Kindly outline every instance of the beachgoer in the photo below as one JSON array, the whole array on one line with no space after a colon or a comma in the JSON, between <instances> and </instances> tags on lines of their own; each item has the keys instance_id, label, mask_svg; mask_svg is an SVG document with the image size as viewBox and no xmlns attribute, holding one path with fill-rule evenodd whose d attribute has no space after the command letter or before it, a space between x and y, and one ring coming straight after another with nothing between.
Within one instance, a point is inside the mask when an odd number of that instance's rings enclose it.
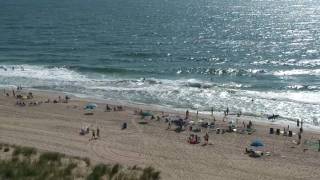
<instances>
[{"instance_id":1,"label":"beachgoer","mask_svg":"<svg viewBox=\"0 0 320 180\"><path fill-rule=\"evenodd\" d=\"M229 108L227 107L226 111L226 115L230 114L229 113Z\"/></svg>"},{"instance_id":2,"label":"beachgoer","mask_svg":"<svg viewBox=\"0 0 320 180\"><path fill-rule=\"evenodd\" d=\"M241 115L241 111L240 111L237 113L237 117L240 117Z\"/></svg>"},{"instance_id":3,"label":"beachgoer","mask_svg":"<svg viewBox=\"0 0 320 180\"><path fill-rule=\"evenodd\" d=\"M298 146L301 142L301 137L302 139L301 133L300 131L298 134Z\"/></svg>"},{"instance_id":4,"label":"beachgoer","mask_svg":"<svg viewBox=\"0 0 320 180\"><path fill-rule=\"evenodd\" d=\"M13 96L15 97L15 91L12 89Z\"/></svg>"},{"instance_id":5,"label":"beachgoer","mask_svg":"<svg viewBox=\"0 0 320 180\"><path fill-rule=\"evenodd\" d=\"M286 136L287 134L287 132L285 128L283 128L283 135Z\"/></svg>"},{"instance_id":6,"label":"beachgoer","mask_svg":"<svg viewBox=\"0 0 320 180\"><path fill-rule=\"evenodd\" d=\"M70 97L66 95L65 97L65 101L67 104L70 99Z\"/></svg>"},{"instance_id":7,"label":"beachgoer","mask_svg":"<svg viewBox=\"0 0 320 180\"><path fill-rule=\"evenodd\" d=\"M213 116L213 112L214 110L212 106L211 111L211 116Z\"/></svg>"},{"instance_id":8,"label":"beachgoer","mask_svg":"<svg viewBox=\"0 0 320 180\"><path fill-rule=\"evenodd\" d=\"M205 143L206 144L208 144L209 136L207 132L204 137Z\"/></svg>"},{"instance_id":9,"label":"beachgoer","mask_svg":"<svg viewBox=\"0 0 320 180\"><path fill-rule=\"evenodd\" d=\"M166 129L171 129L171 121L169 121L168 124L168 128Z\"/></svg>"},{"instance_id":10,"label":"beachgoer","mask_svg":"<svg viewBox=\"0 0 320 180\"><path fill-rule=\"evenodd\" d=\"M249 128L252 128L253 125L251 120L250 119L248 126L249 124Z\"/></svg>"},{"instance_id":11,"label":"beachgoer","mask_svg":"<svg viewBox=\"0 0 320 180\"><path fill-rule=\"evenodd\" d=\"M318 140L319 145L318 150L319 153L320 151L320 140Z\"/></svg>"},{"instance_id":12,"label":"beachgoer","mask_svg":"<svg viewBox=\"0 0 320 180\"><path fill-rule=\"evenodd\" d=\"M97 138L101 137L100 136L100 131L98 127L97 128Z\"/></svg>"},{"instance_id":13,"label":"beachgoer","mask_svg":"<svg viewBox=\"0 0 320 180\"><path fill-rule=\"evenodd\" d=\"M189 117L189 111L187 109L186 114L186 119L190 118Z\"/></svg>"},{"instance_id":14,"label":"beachgoer","mask_svg":"<svg viewBox=\"0 0 320 180\"><path fill-rule=\"evenodd\" d=\"M299 127L300 123L299 119L297 119L297 127Z\"/></svg>"},{"instance_id":15,"label":"beachgoer","mask_svg":"<svg viewBox=\"0 0 320 180\"><path fill-rule=\"evenodd\" d=\"M92 140L96 138L95 133L94 129L93 131L92 129Z\"/></svg>"},{"instance_id":16,"label":"beachgoer","mask_svg":"<svg viewBox=\"0 0 320 180\"><path fill-rule=\"evenodd\" d=\"M90 131L90 128L88 126L86 129L86 130L87 135Z\"/></svg>"},{"instance_id":17,"label":"beachgoer","mask_svg":"<svg viewBox=\"0 0 320 180\"><path fill-rule=\"evenodd\" d=\"M105 111L111 111L111 109L108 104L106 104L106 108Z\"/></svg>"}]
</instances>

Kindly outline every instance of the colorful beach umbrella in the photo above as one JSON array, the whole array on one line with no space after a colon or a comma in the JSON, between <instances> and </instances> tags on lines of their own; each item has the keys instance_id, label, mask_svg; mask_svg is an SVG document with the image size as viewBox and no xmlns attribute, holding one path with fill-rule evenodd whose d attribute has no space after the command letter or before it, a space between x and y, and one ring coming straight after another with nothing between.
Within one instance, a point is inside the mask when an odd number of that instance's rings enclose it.
<instances>
[{"instance_id":1,"label":"colorful beach umbrella","mask_svg":"<svg viewBox=\"0 0 320 180\"><path fill-rule=\"evenodd\" d=\"M265 145L259 140L255 140L251 142L250 146L257 147L261 147Z\"/></svg>"},{"instance_id":2,"label":"colorful beach umbrella","mask_svg":"<svg viewBox=\"0 0 320 180\"><path fill-rule=\"evenodd\" d=\"M98 107L98 105L93 103L87 103L89 104L85 105L84 109L87 109L85 110L90 109L92 110Z\"/></svg>"}]
</instances>

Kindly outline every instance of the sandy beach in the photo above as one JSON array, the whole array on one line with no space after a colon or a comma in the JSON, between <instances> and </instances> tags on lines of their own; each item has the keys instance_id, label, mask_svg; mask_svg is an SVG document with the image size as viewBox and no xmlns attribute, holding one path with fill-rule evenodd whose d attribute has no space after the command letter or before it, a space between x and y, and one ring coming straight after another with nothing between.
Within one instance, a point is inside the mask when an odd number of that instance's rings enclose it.
<instances>
[{"instance_id":1,"label":"sandy beach","mask_svg":"<svg viewBox=\"0 0 320 180\"><path fill-rule=\"evenodd\" d=\"M161 177L166 180L187 179L247 179L320 179L320 152L304 144L298 145L293 142L298 141L298 127L289 127L294 133L293 137L269 134L269 127L282 129L286 127L270 123L254 123L255 132L251 135L235 133L216 134L216 131L203 128L196 134L201 137L201 144L190 144L186 141L191 133L188 129L179 133L174 131L175 127L167 130L168 125L163 118L151 120L147 119L143 120L133 111L141 109L139 107L125 106L123 111L115 111L105 112L105 103L97 102L98 107L94 111L93 115L85 115L84 106L89 102L94 102L88 99L72 98L69 103L43 103L39 105L29 105L30 101L35 102L58 99L58 96L65 97L62 93L33 92L34 99L24 100L27 105L23 106L16 105L17 98L12 97L11 90L9 98L2 93L0 97L0 142L33 147L43 150L59 152L74 156L89 157L93 162L116 163L127 165L152 166L161 171ZM245 154L245 148L249 148L250 142L258 138L264 143L263 152L270 152L270 156L263 156L259 158L253 158ZM90 141L91 133L84 135L79 135L80 127L88 127L92 129L100 128L100 138ZM320 139L320 132L312 132L304 129L301 141ZM216 126L222 128L227 127L227 122L223 122L221 118L216 117ZM207 131L209 135L209 145L203 146L203 137ZM244 119L239 117L238 126L242 126L242 122L249 123ZM127 129L121 130L122 123L127 123ZM155 116L163 114L154 111ZM140 121L149 122L146 124L139 124ZM173 114L164 111L164 115ZM204 115L203 119L211 119ZM117 104L108 104L112 107ZM144 106L144 111L149 110ZM190 115L195 119L195 114Z\"/></svg>"}]
</instances>

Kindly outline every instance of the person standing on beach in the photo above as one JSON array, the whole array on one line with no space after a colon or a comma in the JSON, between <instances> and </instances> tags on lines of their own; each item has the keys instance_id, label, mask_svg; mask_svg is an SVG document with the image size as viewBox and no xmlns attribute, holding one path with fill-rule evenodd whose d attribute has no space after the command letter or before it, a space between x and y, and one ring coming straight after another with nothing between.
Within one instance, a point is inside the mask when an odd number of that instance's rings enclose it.
<instances>
[{"instance_id":1,"label":"person standing on beach","mask_svg":"<svg viewBox=\"0 0 320 180\"><path fill-rule=\"evenodd\" d=\"M302 136L301 137L301 132L299 132L298 135L298 145L300 145Z\"/></svg>"},{"instance_id":2,"label":"person standing on beach","mask_svg":"<svg viewBox=\"0 0 320 180\"><path fill-rule=\"evenodd\" d=\"M189 117L189 111L187 109L186 114L186 119L190 118Z\"/></svg>"},{"instance_id":3,"label":"person standing on beach","mask_svg":"<svg viewBox=\"0 0 320 180\"><path fill-rule=\"evenodd\" d=\"M198 120L198 115L199 113L197 109L196 116Z\"/></svg>"},{"instance_id":4,"label":"person standing on beach","mask_svg":"<svg viewBox=\"0 0 320 180\"><path fill-rule=\"evenodd\" d=\"M213 112L214 110L212 106L211 111L211 116L213 116Z\"/></svg>"},{"instance_id":5,"label":"person standing on beach","mask_svg":"<svg viewBox=\"0 0 320 180\"><path fill-rule=\"evenodd\" d=\"M168 127L167 130L171 129L171 121L169 119L168 123Z\"/></svg>"},{"instance_id":6,"label":"person standing on beach","mask_svg":"<svg viewBox=\"0 0 320 180\"><path fill-rule=\"evenodd\" d=\"M227 107L226 111L226 115L230 114L229 113L229 108Z\"/></svg>"},{"instance_id":7,"label":"person standing on beach","mask_svg":"<svg viewBox=\"0 0 320 180\"><path fill-rule=\"evenodd\" d=\"M97 138L101 137L100 136L100 131L98 127L97 128Z\"/></svg>"},{"instance_id":8,"label":"person standing on beach","mask_svg":"<svg viewBox=\"0 0 320 180\"><path fill-rule=\"evenodd\" d=\"M209 136L207 132L204 137L205 142L206 146L208 144Z\"/></svg>"}]
</instances>

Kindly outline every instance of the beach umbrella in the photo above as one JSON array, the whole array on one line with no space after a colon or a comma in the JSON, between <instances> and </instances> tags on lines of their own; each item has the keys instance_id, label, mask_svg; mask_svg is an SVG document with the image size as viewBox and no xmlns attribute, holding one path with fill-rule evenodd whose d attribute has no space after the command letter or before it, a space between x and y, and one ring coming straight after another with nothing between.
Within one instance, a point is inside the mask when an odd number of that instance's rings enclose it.
<instances>
[{"instance_id":1,"label":"beach umbrella","mask_svg":"<svg viewBox=\"0 0 320 180\"><path fill-rule=\"evenodd\" d=\"M257 147L261 147L265 145L259 140L255 140L251 142L250 146Z\"/></svg>"},{"instance_id":2,"label":"beach umbrella","mask_svg":"<svg viewBox=\"0 0 320 180\"><path fill-rule=\"evenodd\" d=\"M93 103L87 103L89 104L85 105L84 109L88 110L86 109L88 109L92 110L98 107L98 105Z\"/></svg>"},{"instance_id":3,"label":"beach umbrella","mask_svg":"<svg viewBox=\"0 0 320 180\"><path fill-rule=\"evenodd\" d=\"M149 112L142 112L141 115L145 117L146 116L152 116L153 114Z\"/></svg>"}]
</instances>

